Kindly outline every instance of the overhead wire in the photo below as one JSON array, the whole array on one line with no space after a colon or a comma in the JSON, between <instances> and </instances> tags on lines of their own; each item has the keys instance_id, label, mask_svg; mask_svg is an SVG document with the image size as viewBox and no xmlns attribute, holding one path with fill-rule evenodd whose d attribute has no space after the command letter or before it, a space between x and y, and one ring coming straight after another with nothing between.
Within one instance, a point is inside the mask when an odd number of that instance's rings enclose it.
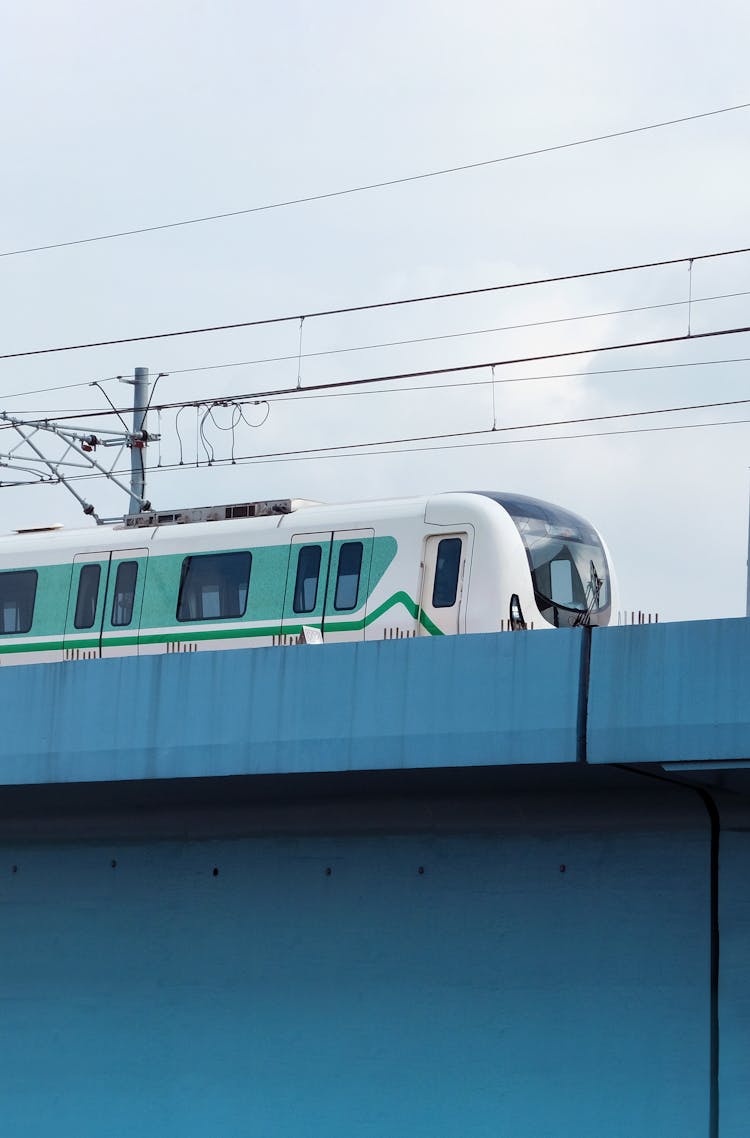
<instances>
[{"instance_id":1,"label":"overhead wire","mask_svg":"<svg viewBox=\"0 0 750 1138\"><path fill-rule=\"evenodd\" d=\"M746 254L750 252L750 246L739 248L579 272L440 293L436 293L322 310L204 326L172 331L83 342L53 347L30 349L0 354L0 361L129 344L281 324L364 312L538 286L627 273Z\"/></svg>"},{"instance_id":2,"label":"overhead wire","mask_svg":"<svg viewBox=\"0 0 750 1138\"><path fill-rule=\"evenodd\" d=\"M387 444L392 446L428 442L445 439L485 435L489 433L505 434L514 432L610 421L618 419L630 419L661 415L683 413L698 410L716 409L750 404L750 398L736 399L665 407L554 420L547 420L485 428L445 432L429 435L422 435L333 446L296 449L260 455L256 457L292 457L300 455L338 451L353 452ZM206 463L196 463L196 465L216 465L213 458Z\"/></svg>"},{"instance_id":3,"label":"overhead wire","mask_svg":"<svg viewBox=\"0 0 750 1138\"><path fill-rule=\"evenodd\" d=\"M356 388L362 385L384 384L393 380L430 378L441 375L507 366L633 348L700 340L720 336L740 334L750 332L750 326L740 326L679 335L543 354L387 375L372 376L356 379L312 385L302 388L286 388L163 403L154 406L154 410L160 412L171 409L180 411L189 408L213 408L222 403L265 402L267 409L269 399L289 397L305 398L364 393L342 389ZM415 445L451 439L457 439L487 434L485 429L428 436L412 436L404 439L376 440L359 444L341 444L335 447L321 447L236 457L234 453L234 430L240 419L233 418L231 429L233 434L232 455L229 461L235 464L241 462L284 460L296 461L308 456L327 457L344 457L362 452L376 454L393 452L374 449L383 446L391 448L411 446L415 450L435 448ZM619 413L575 419L512 425L493 430L493 434L599 422L616 419L674 413L746 404L749 400L729 400L719 402ZM654 371L666 368L693 366L708 366L715 363L746 362L743 358L720 361L699 361L618 369L600 369L586 374L609 374L632 371ZM615 315L623 312L675 306L687 302L678 301L629 309L582 315L534 323L538 325L580 319L595 318L600 315ZM196 456L196 466L225 465L227 460L216 458L212 444L205 438L204 429L208 410L200 423L200 436L204 439L205 461ZM573 373L554 373L550 376L507 377L496 382L520 382L579 374ZM703 300L719 300L748 294L744 293L729 293L705 298L690 299L691 304ZM555 435L547 437L549 441L567 438L591 437L591 433L579 433L574 435ZM119 410L109 399L111 410L93 412L96 417L120 414ZM707 427L740 423L746 420L729 420L702 424ZM619 430L608 432L592 432L597 435L635 433L631 430ZM49 390L62 390L85 385L81 383L59 386ZM79 410L73 414L64 415L61 419L72 419L82 415ZM165 464L158 468L164 470L177 469L177 464ZM455 334L459 336L481 334L483 330ZM704 256L732 255L737 250ZM428 387L421 386L412 390L432 390L432 385ZM543 441L541 438L504 441ZM674 426L693 427L701 424L683 424ZM89 381L90 386L99 386L100 381ZM211 413L210 417L216 427L220 426ZM672 428L642 428L646 431ZM180 461L180 465L194 465ZM471 386L465 380L463 386Z\"/></svg>"},{"instance_id":4,"label":"overhead wire","mask_svg":"<svg viewBox=\"0 0 750 1138\"><path fill-rule=\"evenodd\" d=\"M741 103L711 110L574 140L467 163L351 186L336 190L322 192L174 221L118 230L91 236L18 248L0 252L0 259L90 244L203 224L358 194L480 169L511 162L666 128L747 109L750 103Z\"/></svg>"},{"instance_id":5,"label":"overhead wire","mask_svg":"<svg viewBox=\"0 0 750 1138\"><path fill-rule=\"evenodd\" d=\"M207 458L203 460L196 454L196 461L183 462L182 449L179 463L163 464L155 469L163 472L187 468L198 468L279 461L296 461L325 458L346 458L361 455L401 454L472 446L560 441L575 439L656 432L660 431L746 424L749 419L735 419L683 424L672 424L655 427L619 428L609 431L582 432L516 439L500 438L496 436L525 431L655 416L746 405L750 402L750 398L707 402L555 420L548 420L467 430L321 447L292 449L235 457L233 442L231 458L216 458L211 442L204 437L201 423L201 434ZM104 472L69 476L68 480L85 480L104 477ZM109 474L123 472L115 466ZM469 439L474 442L447 441Z\"/></svg>"},{"instance_id":6,"label":"overhead wire","mask_svg":"<svg viewBox=\"0 0 750 1138\"><path fill-rule=\"evenodd\" d=\"M229 459L216 459L213 445L205 434L205 423L212 410L208 410L201 419L199 427L199 439L207 456L204 461L196 454L196 461L184 462L180 447L180 463L163 465L158 469L167 470L188 466L197 468L266 459L291 459L328 454L339 458L365 451L369 453L373 447L402 447L402 452L418 443L431 443L435 441L489 435L504 435L516 432L667 415L750 405L750 397L737 399L703 402L550 420L545 420L486 427L424 435L419 435L313 447L300 448L235 457L233 453ZM218 430L234 432L238 420L234 406L229 428L213 421ZM744 422L747 420L731 420L730 422ZM112 473L122 472L113 467ZM550 436L555 439L568 436ZM709 423L704 425L727 425Z\"/></svg>"},{"instance_id":7,"label":"overhead wire","mask_svg":"<svg viewBox=\"0 0 750 1138\"><path fill-rule=\"evenodd\" d=\"M686 306L689 300L682 299L673 301L580 314L534 321L389 341L354 345L308 352L266 357L181 368L170 368L158 374L151 389L150 400L152 401L157 382L161 379L179 375L191 374L268 364L327 357L400 346L411 346L511 331L522 330L568 323ZM103 384L127 378L121 375L7 393L2 396L2 401L26 397L30 395L52 393L84 387L99 387ZM750 291L746 290L703 297L692 298L691 304L696 304L744 297L750 295Z\"/></svg>"},{"instance_id":8,"label":"overhead wire","mask_svg":"<svg viewBox=\"0 0 750 1138\"><path fill-rule=\"evenodd\" d=\"M313 449L303 452L280 452L272 454L245 455L229 459L216 459L209 465L216 467L273 463L284 463L380 456L417 454L447 450L471 448L482 446L500 446L530 444L544 442L561 442L574 440L655 433L750 424L750 418L743 418L692 423L663 424L651 427L630 427L601 431L593 431L518 438L498 438L498 432L487 429L475 433L486 437L456 442L446 441L457 437L454 432L434 438L447 440L424 446L399 446L399 440L370 444L374 449L352 450L348 453L345 447ZM150 473L167 472L191 468L205 470L209 464L205 462L167 464L152 469ZM92 480L103 476L92 474L71 476L75 480ZM125 467L113 473L126 473Z\"/></svg>"},{"instance_id":9,"label":"overhead wire","mask_svg":"<svg viewBox=\"0 0 750 1138\"><path fill-rule=\"evenodd\" d=\"M206 407L217 404L256 400L264 401L277 396L346 389L367 385L443 375L471 372L551 360L593 355L629 349L669 345L750 333L749 325L652 339L632 341L525 356L483 361L440 368L433 368L313 384L300 389L295 386L240 393L234 393L154 404L153 409L161 412L191 407ZM58 417L58 423L79 418L81 413L76 412ZM112 411L98 411L86 416L92 419L111 415ZM129 408L119 408L123 412Z\"/></svg>"},{"instance_id":10,"label":"overhead wire","mask_svg":"<svg viewBox=\"0 0 750 1138\"><path fill-rule=\"evenodd\" d=\"M304 455L252 456L241 456L232 460L219 459L212 463L213 467L301 462L352 458L426 453L458 449L469 449L486 446L501 446L570 441L632 435L639 435L750 424L750 417L741 419L718 420L695 423L667 424L652 427L640 427L523 438L497 438L497 432L485 431L489 437L472 441L446 442L407 449L375 449L348 454L334 453L309 453ZM171 472L196 465L173 463L151 468L150 474ZM98 474L72 475L67 481L84 481L98 479L104 476ZM59 481L50 477L39 480L50 483ZM112 473L127 473L125 467ZM14 488L15 484L7 484L2 488ZM199 469L205 469L204 463Z\"/></svg>"},{"instance_id":11,"label":"overhead wire","mask_svg":"<svg viewBox=\"0 0 750 1138\"><path fill-rule=\"evenodd\" d=\"M586 379L592 376L614 375L647 372L670 369L686 368L750 362L750 357L740 357L712 360L656 365L647 365L625 368L599 369L549 373L531 376L515 376L503 378L472 379L441 384L421 385L371 390L359 389L351 391L324 393L302 391L298 394L283 395L271 398L271 404L331 398L351 398L361 396L376 396L473 388L571 378Z\"/></svg>"},{"instance_id":12,"label":"overhead wire","mask_svg":"<svg viewBox=\"0 0 750 1138\"><path fill-rule=\"evenodd\" d=\"M586 379L597 376L624 375L668 370L750 363L750 357L726 357L717 359L684 361L675 363L643 365L621 368L592 369L561 372L550 372L529 376L511 376L500 379L472 379L440 384L404 386L371 390L335 391L313 391L309 388L295 389L290 394L269 397L271 404L333 398L349 398L359 396L377 396L394 394L462 389L468 389L496 384L514 384L572 378ZM68 413L66 409L40 409L30 410L25 413L45 419L51 419ZM74 412L77 418L99 413L100 408L82 408ZM10 425L0 422L0 431ZM162 411L160 407L153 407L154 411Z\"/></svg>"},{"instance_id":13,"label":"overhead wire","mask_svg":"<svg viewBox=\"0 0 750 1138\"><path fill-rule=\"evenodd\" d=\"M505 332L537 328L614 316L640 313L722 300L750 296L750 291L741 291L697 298L685 299L561 317L448 333L314 351L267 357L185 368L170 368L166 374L171 376L251 366L327 357L386 348L418 345Z\"/></svg>"},{"instance_id":14,"label":"overhead wire","mask_svg":"<svg viewBox=\"0 0 750 1138\"><path fill-rule=\"evenodd\" d=\"M1 397L3 401L10 399L25 397L31 395L70 390L77 388L97 386L103 383L122 378L113 376L96 380L78 381L70 383L53 385L40 388L30 389L19 392L14 392L6 394Z\"/></svg>"}]
</instances>

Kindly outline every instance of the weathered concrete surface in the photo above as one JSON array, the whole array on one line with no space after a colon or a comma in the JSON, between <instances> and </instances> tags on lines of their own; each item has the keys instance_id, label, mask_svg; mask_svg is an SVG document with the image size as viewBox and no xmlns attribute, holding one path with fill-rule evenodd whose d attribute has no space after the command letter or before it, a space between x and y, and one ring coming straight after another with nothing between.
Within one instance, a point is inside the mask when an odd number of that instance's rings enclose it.
<instances>
[{"instance_id":1,"label":"weathered concrete surface","mask_svg":"<svg viewBox=\"0 0 750 1138\"><path fill-rule=\"evenodd\" d=\"M0 755L0 785L182 777L575 761L581 633L571 631L549 636L502 635L232 651L111 659L1 669L0 695L3 743Z\"/></svg>"},{"instance_id":2,"label":"weathered concrete surface","mask_svg":"<svg viewBox=\"0 0 750 1138\"><path fill-rule=\"evenodd\" d=\"M0 1097L3 1133L24 1138L206 1138L382 1138L582 1138L746 1138L750 1104L747 1057L750 1052L750 772L741 768L750 752L750 630L745 621L593 631L587 683L587 631L212 653L0 669ZM711 1031L719 1032L719 1066L711 1064ZM683 763L700 765L701 773L664 771ZM718 1090L718 1128L710 1119Z\"/></svg>"},{"instance_id":3,"label":"weathered concrete surface","mask_svg":"<svg viewBox=\"0 0 750 1138\"><path fill-rule=\"evenodd\" d=\"M587 761L594 763L630 762L634 763L733 762L750 760L750 619L733 619L595 630L592 639L588 724Z\"/></svg>"},{"instance_id":4,"label":"weathered concrete surface","mask_svg":"<svg viewBox=\"0 0 750 1138\"><path fill-rule=\"evenodd\" d=\"M160 841L140 836L137 812L126 839L76 841L74 818L65 841L34 841L31 820L24 840L0 846L0 1090L4 1133L32 1138L123 1138L134 1133L147 1138L246 1138L368 1138L372 1136L562 1138L683 1138L708 1134L708 824L699 800L681 789L614 787L591 796L583 784L546 794L530 767L524 785L477 789L472 797L446 786L440 820L426 827L426 789L411 792L413 825L403 804L397 828L388 827L386 808L353 818L350 798L308 799L307 827L323 812L328 832L280 832L278 815L262 833L263 803L255 805L254 837L221 837L221 808L213 802L214 838ZM722 1060L727 1117L738 1121L721 1135L741 1138L748 1034L732 998L734 1021L726 1037ZM737 951L747 942L747 915L735 909ZM730 952L732 983L748 988L739 957ZM472 830L472 810L483 820Z\"/></svg>"}]
</instances>

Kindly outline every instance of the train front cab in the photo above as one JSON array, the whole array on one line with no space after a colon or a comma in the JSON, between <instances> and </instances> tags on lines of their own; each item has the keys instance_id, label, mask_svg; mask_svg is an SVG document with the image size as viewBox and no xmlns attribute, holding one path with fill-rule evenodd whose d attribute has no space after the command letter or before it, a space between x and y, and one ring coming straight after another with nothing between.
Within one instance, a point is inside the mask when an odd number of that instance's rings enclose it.
<instances>
[{"instance_id":1,"label":"train front cab","mask_svg":"<svg viewBox=\"0 0 750 1138\"><path fill-rule=\"evenodd\" d=\"M422 597L422 610L443 633L538 629L609 624L614 606L614 584L606 549L596 530L584 519L550 503L520 495L478 491L439 495L428 501L424 519L427 531L424 541ZM451 579L458 585L455 596L441 586L445 562L453 556L459 571ZM423 621L420 633L430 634ZM434 600L452 606L441 609Z\"/></svg>"},{"instance_id":2,"label":"train front cab","mask_svg":"<svg viewBox=\"0 0 750 1138\"><path fill-rule=\"evenodd\" d=\"M610 623L613 606L613 579L604 543L592 525L581 517L553 504L523 495L483 492L485 496L496 502L511 519L521 540L527 564L526 581L530 579L533 595L524 607L520 599L516 619L519 624L527 624L529 612L535 627L573 627L583 625L606 625Z\"/></svg>"}]
</instances>

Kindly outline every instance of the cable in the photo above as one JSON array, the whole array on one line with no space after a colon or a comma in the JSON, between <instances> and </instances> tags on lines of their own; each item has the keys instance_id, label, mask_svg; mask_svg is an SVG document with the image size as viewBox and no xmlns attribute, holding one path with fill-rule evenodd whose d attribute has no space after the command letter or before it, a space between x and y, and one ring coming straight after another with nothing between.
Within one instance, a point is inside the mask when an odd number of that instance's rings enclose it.
<instances>
[{"instance_id":1,"label":"cable","mask_svg":"<svg viewBox=\"0 0 750 1138\"><path fill-rule=\"evenodd\" d=\"M321 399L337 397L342 398L361 396L371 396L457 389L469 389L475 387L491 386L568 378L586 379L592 376L635 373L678 368L686 368L750 362L750 357L717 360L699 361L628 368L591 370L586 372L576 371L561 373L549 373L530 377L517 376L500 379L483 379L437 384L402 387L380 390L360 390L326 393L311 392L308 396L304 390L297 395L280 396L273 399L274 403L290 402Z\"/></svg>"},{"instance_id":2,"label":"cable","mask_svg":"<svg viewBox=\"0 0 750 1138\"><path fill-rule=\"evenodd\" d=\"M561 426L571 426L622 419L630 419L658 415L682 413L697 410L713 409L750 404L750 398L694 404L627 412L615 413L566 419L542 421L494 427L489 431L485 428L392 439L325 447L306 448L281 452L274 452L257 457L292 457L305 454L344 450L354 452L375 446L411 444L453 438L462 438L497 433L502 434L524 430L544 429ZM212 457L211 466L216 461Z\"/></svg>"},{"instance_id":3,"label":"cable","mask_svg":"<svg viewBox=\"0 0 750 1138\"><path fill-rule=\"evenodd\" d=\"M750 253L750 246L728 250L561 275L436 294L426 295L311 312L256 319L181 330L103 340L0 354L0 360L6 360L151 341L285 323L335 316L490 293L618 274Z\"/></svg>"},{"instance_id":4,"label":"cable","mask_svg":"<svg viewBox=\"0 0 750 1138\"><path fill-rule=\"evenodd\" d=\"M467 380L442 384L420 385L390 389L319 392L308 389L296 390L291 394L272 397L274 403L290 402L334 398L349 398L359 396L376 396L417 392L467 389L495 384L513 384L571 378L587 379L593 376L615 375L742 363L750 363L750 357L730 357L727 358L631 367L548 373L531 376L513 376L502 379L485 379ZM67 409L26 411L26 415L34 415L42 419L57 418L67 413ZM100 413L98 408L77 410L76 417L85 417ZM0 423L0 431L9 425ZM152 408L158 411L162 408Z\"/></svg>"},{"instance_id":5,"label":"cable","mask_svg":"<svg viewBox=\"0 0 750 1138\"><path fill-rule=\"evenodd\" d=\"M91 386L93 386L100 390L106 400L109 404L113 412L120 421L126 433L127 433L129 429L119 410L114 405L114 404L100 382L94 381Z\"/></svg>"},{"instance_id":6,"label":"cable","mask_svg":"<svg viewBox=\"0 0 750 1138\"><path fill-rule=\"evenodd\" d=\"M265 392L237 394L187 401L179 401L156 405L151 409L159 413L169 410L182 411L189 408L202 407L247 401L262 403L270 399L278 402L302 399L343 397L360 394L379 395L390 393L387 389L383 391L339 391L341 387L355 387L411 377L424 378L443 374L495 368L521 362L611 351L630 347L683 341L748 332L750 328L737 328L683 336L660 340L620 344L533 357L523 360L509 360L479 363L398 375L382 376L314 385L299 390L295 387ZM579 371L550 373L526 377L517 376L504 379L468 381L397 389L397 393L406 392L441 390L459 387L485 386L494 383L521 383L563 378L585 378L590 376L634 373L750 362L750 357L729 358L655 365L593 370L583 373ZM85 417L90 418L108 417L113 413L124 412L129 408L113 408L112 412L95 409L54 416L55 420L61 422ZM53 418L53 413L37 412L39 425ZM7 429L7 424L0 423L0 430Z\"/></svg>"},{"instance_id":7,"label":"cable","mask_svg":"<svg viewBox=\"0 0 750 1138\"><path fill-rule=\"evenodd\" d=\"M11 393L2 396L2 400L12 399L24 397L35 394L71 390L75 388L97 386L104 382L108 382L121 377L107 377L103 379L95 381L81 381L68 384L63 384Z\"/></svg>"},{"instance_id":8,"label":"cable","mask_svg":"<svg viewBox=\"0 0 750 1138\"><path fill-rule=\"evenodd\" d=\"M575 355L584 355L630 347L640 347L749 332L750 326L731 329L719 329L693 335L689 333L680 336L546 354L540 356L416 372L393 376L381 376L330 384L315 385L305 391L348 387L400 378L415 378L492 367L494 376L494 367L544 359L569 357ZM473 430L462 432L376 441L358 444L341 444L335 447L323 447L248 456L239 459L235 457L233 443L231 462L283 459L293 461L302 457L342 457L341 452L377 454L376 447L385 446L391 447L488 434L486 430ZM529 430L660 414L670 414L692 410L713 408L746 404L749 400L735 400L704 404L697 404L635 412L609 414L578 419L541 422L504 427L497 430L493 424L493 435L510 431ZM204 443L208 465L221 465L223 461L216 459L212 444L206 437L203 428L210 409L219 403L228 401L228 396L221 399L183 401L159 406L154 410L176 409L183 410L189 407L203 407L209 409L201 421L199 433ZM286 388L274 392L252 393L257 403L272 395L289 394L294 389ZM547 441L564 438L589 437L590 432L569 436L550 436ZM619 429L612 432L594 432L602 435L628 433L632 431ZM45 420L40 420L28 426L45 426ZM112 411L98 413L107 416L118 411L113 406ZM200 467L202 461L196 456L196 467ZM243 397L234 396L232 401L237 402ZM711 423L706 425L726 425L726 423ZM170 466L163 466L159 469L175 469ZM510 441L543 441L538 439ZM62 418L71 419L76 415L69 415ZM450 446L462 445L454 442ZM431 449L425 447L412 449Z\"/></svg>"},{"instance_id":9,"label":"cable","mask_svg":"<svg viewBox=\"0 0 750 1138\"><path fill-rule=\"evenodd\" d=\"M687 298L675 301L561 317L551 319L450 333L316 351L299 354L295 353L281 356L267 357L186 368L170 369L164 374L171 375L192 374L233 368L318 358L400 346L410 346L517 330L521 330L600 318L604 317L645 312L688 305ZM694 304L748 296L750 290L691 299L690 304Z\"/></svg>"},{"instance_id":10,"label":"cable","mask_svg":"<svg viewBox=\"0 0 750 1138\"><path fill-rule=\"evenodd\" d=\"M191 407L206 407L216 404L255 400L263 401L276 396L293 394L299 390L301 394L319 391L328 391L358 387L364 385L474 371L549 360L596 354L639 347L647 347L701 340L750 332L750 325L740 327L638 341L625 342L590 348L579 349L446 367L376 376L310 385L305 388L287 387L247 393L236 393L200 399L177 401L155 405L153 409L160 412ZM79 412L61 416L55 421L62 422L81 417ZM86 417L93 418L108 416L112 412L96 412Z\"/></svg>"},{"instance_id":11,"label":"cable","mask_svg":"<svg viewBox=\"0 0 750 1138\"><path fill-rule=\"evenodd\" d=\"M212 222L367 192L483 168L646 132L746 109L750 106L749 102L700 113L643 125L590 137L455 166L315 194L182 220L121 230L93 236L5 251L0 253L0 258L4 258L77 246Z\"/></svg>"},{"instance_id":12,"label":"cable","mask_svg":"<svg viewBox=\"0 0 750 1138\"><path fill-rule=\"evenodd\" d=\"M451 443L447 442L428 446L397 449L376 449L334 454L309 452L290 456L286 454L266 456L246 455L231 459L216 459L211 466L288 463L310 461L407 454L416 454L448 450L473 448L483 446L503 446L611 437L750 424L750 418L683 424L671 424L652 427L640 427L513 439L492 437L466 442ZM150 469L150 473L170 472L191 467L198 469L202 468L199 463L173 463ZM102 477L97 474L74 476L71 480L88 480ZM114 470L114 473L127 473L123 470ZM486 435L493 436L493 432L485 431Z\"/></svg>"},{"instance_id":13,"label":"cable","mask_svg":"<svg viewBox=\"0 0 750 1138\"><path fill-rule=\"evenodd\" d=\"M484 430L460 433L464 435L483 435L491 437L461 442L437 442L430 446L406 447L401 445L405 440L394 439L366 444L323 448L311 448L305 451L296 451L234 457L230 459L214 459L209 463L186 463L182 461L150 469L152 474L162 471L167 472L194 466L197 470L202 465L220 466L302 461L429 452L492 445L511 445L544 442L556 442L591 438L652 433L748 424L749 418L694 423L672 424L650 427L620 428L608 431L598 431L515 439L497 438L498 431ZM644 414L676 413L683 410L733 405L728 402L723 404L692 405L692 408L668 408L647 412L632 412L592 418L588 420L560 420L559 424L590 421L597 419L623 418ZM80 481L101 478L101 473L69 476L68 481ZM444 435L422 437L426 441L461 437L456 432ZM503 430L517 430L553 424L527 424ZM387 447L390 449L363 449L368 447ZM111 474L127 472L113 468ZM740 400L733 403L746 403L750 400ZM393 450L394 446L401 446L400 450ZM51 478L44 481L56 481Z\"/></svg>"},{"instance_id":14,"label":"cable","mask_svg":"<svg viewBox=\"0 0 750 1138\"><path fill-rule=\"evenodd\" d=\"M563 317L553 319L399 340L302 353L301 359L310 359L399 346L409 346L438 341L464 338L513 330L520 330L624 314L629 314L687 305L687 299ZM151 390L151 402L159 379L174 376L296 360L300 357L296 354L267 357L186 368L174 368L158 373ZM2 396L3 401L44 393L70 390L75 388L96 386L122 379L122 376L110 376L97 380L91 380L9 393ZM693 304L750 296L749 290L691 299ZM688 364L663 366L692 366ZM85 414L86 410L80 410L77 414ZM499 382L516 382L508 379ZM643 369L620 369L624 371Z\"/></svg>"},{"instance_id":15,"label":"cable","mask_svg":"<svg viewBox=\"0 0 750 1138\"><path fill-rule=\"evenodd\" d=\"M354 457L357 453L379 454L395 452L389 451L371 450L377 447L401 447L403 452L440 449L440 447L413 447L414 443L431 443L450 439L469 438L523 431L645 417L746 405L750 404L750 398L718 401L565 419L541 421L488 428L479 428L418 436L412 436L356 443L271 452L237 458L233 455L228 459L216 459L213 445L203 432L204 416L200 428L200 440L206 455L205 462L196 456L195 462L185 463L181 458L179 463L169 464L157 469L170 470L187 467L213 466L243 462L287 459L294 461L309 457ZM498 439L485 442L509 443L543 441L626 433L634 433L702 426L727 425L731 423L746 423L749 419L699 424L677 424L655 428L620 429L610 432L549 436L544 439ZM111 473L121 473L114 467ZM478 445L457 443L452 445Z\"/></svg>"}]
</instances>

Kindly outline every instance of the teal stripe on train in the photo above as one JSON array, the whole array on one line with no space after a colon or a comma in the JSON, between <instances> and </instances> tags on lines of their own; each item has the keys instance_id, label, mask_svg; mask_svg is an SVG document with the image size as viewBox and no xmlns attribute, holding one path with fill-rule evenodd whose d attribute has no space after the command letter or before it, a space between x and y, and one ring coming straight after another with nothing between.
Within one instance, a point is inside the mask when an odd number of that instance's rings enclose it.
<instances>
[{"instance_id":1,"label":"teal stripe on train","mask_svg":"<svg viewBox=\"0 0 750 1138\"><path fill-rule=\"evenodd\" d=\"M252 548L252 566L247 609L243 618L210 621L222 627L206 630L205 622L177 623L176 612L182 566L187 553L135 558L125 553L112 560L112 574L120 561L139 560L139 574L146 574L139 635L135 628L107 635L105 643L113 647L134 645L140 640L144 643L233 639L299 633L303 624L319 624L325 599L325 579L321 581L316 609L310 615L286 614L282 620L290 557L290 544ZM74 580L72 563L39 567L33 622L28 633L4 634L0 649L3 654L57 651L62 650L71 584ZM415 620L420 608L409 594L400 590L395 592L365 617L362 610L395 558L398 546L394 537L363 538L363 570L355 609L344 618L327 609L325 626L332 632L358 631L366 627L389 610L401 604ZM91 648L98 638L96 631L78 633L74 630L64 644L71 648ZM419 619L427 632L440 635L440 630L422 612ZM347 538L333 542L331 563L336 566L340 548ZM107 560L105 556L101 562L103 568L101 588L105 588ZM279 622L259 627L256 622ZM174 632L155 631L171 628Z\"/></svg>"}]
</instances>

